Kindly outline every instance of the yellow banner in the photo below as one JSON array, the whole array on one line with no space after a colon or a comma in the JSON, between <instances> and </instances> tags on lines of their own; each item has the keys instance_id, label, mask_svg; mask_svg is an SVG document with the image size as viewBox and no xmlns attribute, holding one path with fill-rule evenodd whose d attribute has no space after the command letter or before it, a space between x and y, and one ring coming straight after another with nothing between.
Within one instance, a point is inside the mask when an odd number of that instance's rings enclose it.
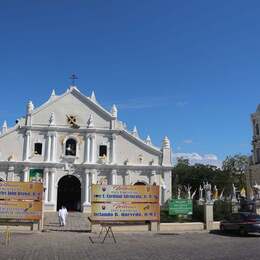
<instances>
[{"instance_id":1,"label":"yellow banner","mask_svg":"<svg viewBox=\"0 0 260 260\"><path fill-rule=\"evenodd\" d=\"M122 221L160 221L160 208L159 204L151 203L92 203L92 211L91 216L92 220L97 221L117 222Z\"/></svg>"},{"instance_id":2,"label":"yellow banner","mask_svg":"<svg viewBox=\"0 0 260 260\"><path fill-rule=\"evenodd\" d=\"M38 200L42 200L43 187L42 183L22 182L7 182L1 181L0 184L0 200Z\"/></svg>"},{"instance_id":3,"label":"yellow banner","mask_svg":"<svg viewBox=\"0 0 260 260\"><path fill-rule=\"evenodd\" d=\"M26 201L11 201L5 200L7 201L0 201L0 219L24 220L40 220L42 216L42 202L40 201L34 201L30 202Z\"/></svg>"},{"instance_id":4,"label":"yellow banner","mask_svg":"<svg viewBox=\"0 0 260 260\"><path fill-rule=\"evenodd\" d=\"M148 203L146 202L155 203L159 203L159 186L149 186L121 185L92 185L92 202L133 202Z\"/></svg>"}]
</instances>

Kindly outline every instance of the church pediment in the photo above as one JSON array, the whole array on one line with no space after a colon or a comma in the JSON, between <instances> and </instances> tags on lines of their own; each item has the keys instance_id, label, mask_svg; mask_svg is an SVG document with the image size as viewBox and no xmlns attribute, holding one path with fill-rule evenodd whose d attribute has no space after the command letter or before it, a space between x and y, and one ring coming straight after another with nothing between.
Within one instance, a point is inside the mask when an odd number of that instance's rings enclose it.
<instances>
[{"instance_id":1,"label":"church pediment","mask_svg":"<svg viewBox=\"0 0 260 260\"><path fill-rule=\"evenodd\" d=\"M98 128L110 128L110 122L113 118L111 114L102 107L94 100L89 97L84 96L77 88L71 87L67 92L60 96L53 96L44 104L38 108L34 109L31 116L32 120L32 125L37 126L45 126L49 125L51 126L72 127L77 128L85 126L93 127Z\"/></svg>"}]
</instances>

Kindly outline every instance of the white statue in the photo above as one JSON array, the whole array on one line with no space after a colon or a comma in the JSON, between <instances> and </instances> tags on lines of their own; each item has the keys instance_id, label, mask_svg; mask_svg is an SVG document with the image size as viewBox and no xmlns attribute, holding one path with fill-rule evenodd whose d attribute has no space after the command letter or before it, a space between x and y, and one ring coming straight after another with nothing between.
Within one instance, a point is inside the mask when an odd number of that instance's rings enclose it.
<instances>
[{"instance_id":1,"label":"white statue","mask_svg":"<svg viewBox=\"0 0 260 260\"><path fill-rule=\"evenodd\" d=\"M192 199L193 199L196 193L197 189L194 189L196 190L192 193L191 198Z\"/></svg>"},{"instance_id":2,"label":"white statue","mask_svg":"<svg viewBox=\"0 0 260 260\"><path fill-rule=\"evenodd\" d=\"M88 120L87 125L88 128L93 128L94 127L93 116L92 114L91 114Z\"/></svg>"},{"instance_id":3,"label":"white statue","mask_svg":"<svg viewBox=\"0 0 260 260\"><path fill-rule=\"evenodd\" d=\"M236 193L236 188L233 182L232 187L232 194L231 199L233 202L237 202Z\"/></svg>"},{"instance_id":4,"label":"white statue","mask_svg":"<svg viewBox=\"0 0 260 260\"><path fill-rule=\"evenodd\" d=\"M187 198L190 199L191 199L191 186L188 185L186 188L187 190L187 196L188 194Z\"/></svg>"},{"instance_id":5,"label":"white statue","mask_svg":"<svg viewBox=\"0 0 260 260\"><path fill-rule=\"evenodd\" d=\"M203 198L203 188L200 184L199 189L199 200L201 201L205 200Z\"/></svg>"},{"instance_id":6,"label":"white statue","mask_svg":"<svg viewBox=\"0 0 260 260\"><path fill-rule=\"evenodd\" d=\"M50 116L49 123L50 127L51 126L55 125L55 115L53 111Z\"/></svg>"},{"instance_id":7,"label":"white statue","mask_svg":"<svg viewBox=\"0 0 260 260\"><path fill-rule=\"evenodd\" d=\"M211 202L211 193L212 195L211 190L211 184L207 182L208 183L204 184L204 188L206 197L206 202Z\"/></svg>"},{"instance_id":8,"label":"white statue","mask_svg":"<svg viewBox=\"0 0 260 260\"><path fill-rule=\"evenodd\" d=\"M181 197L181 188L179 186L177 189L177 199L180 199Z\"/></svg>"},{"instance_id":9,"label":"white statue","mask_svg":"<svg viewBox=\"0 0 260 260\"><path fill-rule=\"evenodd\" d=\"M255 185L253 187L254 195L256 199L260 199L260 185L258 185L255 181Z\"/></svg>"}]
</instances>

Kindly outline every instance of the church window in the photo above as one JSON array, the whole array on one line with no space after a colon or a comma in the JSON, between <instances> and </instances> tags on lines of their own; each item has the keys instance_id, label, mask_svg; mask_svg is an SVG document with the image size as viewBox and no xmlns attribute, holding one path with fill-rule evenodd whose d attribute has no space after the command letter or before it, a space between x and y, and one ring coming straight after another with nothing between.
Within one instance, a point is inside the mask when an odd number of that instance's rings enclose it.
<instances>
[{"instance_id":1,"label":"church window","mask_svg":"<svg viewBox=\"0 0 260 260\"><path fill-rule=\"evenodd\" d=\"M77 144L75 140L71 138L67 140L65 146L65 155L68 156L76 156L76 148Z\"/></svg>"},{"instance_id":2,"label":"church window","mask_svg":"<svg viewBox=\"0 0 260 260\"><path fill-rule=\"evenodd\" d=\"M107 146L105 145L100 145L99 148L99 156L102 157L106 156L107 158Z\"/></svg>"},{"instance_id":3,"label":"church window","mask_svg":"<svg viewBox=\"0 0 260 260\"><path fill-rule=\"evenodd\" d=\"M255 127L256 131L256 135L259 135L259 127L258 122Z\"/></svg>"},{"instance_id":4,"label":"church window","mask_svg":"<svg viewBox=\"0 0 260 260\"><path fill-rule=\"evenodd\" d=\"M37 155L42 155L42 143L35 143L34 146L34 154Z\"/></svg>"}]
</instances>

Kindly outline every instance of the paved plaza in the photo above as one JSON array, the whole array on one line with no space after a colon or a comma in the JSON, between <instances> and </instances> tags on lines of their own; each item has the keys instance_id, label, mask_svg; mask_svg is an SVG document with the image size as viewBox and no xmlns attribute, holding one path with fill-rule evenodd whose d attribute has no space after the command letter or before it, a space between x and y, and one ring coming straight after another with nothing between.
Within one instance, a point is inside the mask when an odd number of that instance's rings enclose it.
<instances>
[{"instance_id":1,"label":"paved plaza","mask_svg":"<svg viewBox=\"0 0 260 260\"><path fill-rule=\"evenodd\" d=\"M260 236L254 235L247 237L243 237L228 235L222 235L218 232L214 234L202 233L163 234L147 233L130 233L132 234L116 233L117 243L115 245L112 240L108 240L103 244L98 243L92 244L89 240L89 236L95 236L89 233L65 232L53 232L31 233L17 233L12 235L12 239L10 245L6 247L3 243L3 238L1 235L0 253L0 259L23 259L27 260L31 259L35 260L42 259L73 259L77 260L84 259L116 259L120 260L125 259L151 259L149 260L177 259L260 259L260 252L259 248L260 242Z\"/></svg>"},{"instance_id":2,"label":"paved plaza","mask_svg":"<svg viewBox=\"0 0 260 260\"><path fill-rule=\"evenodd\" d=\"M66 219L66 226L60 226L59 222L58 213L56 212L49 212L44 214L44 230L49 231L74 231L79 232L90 231L90 224L88 220L88 218L89 214L87 214L79 212L70 212L68 213L68 217Z\"/></svg>"}]
</instances>

